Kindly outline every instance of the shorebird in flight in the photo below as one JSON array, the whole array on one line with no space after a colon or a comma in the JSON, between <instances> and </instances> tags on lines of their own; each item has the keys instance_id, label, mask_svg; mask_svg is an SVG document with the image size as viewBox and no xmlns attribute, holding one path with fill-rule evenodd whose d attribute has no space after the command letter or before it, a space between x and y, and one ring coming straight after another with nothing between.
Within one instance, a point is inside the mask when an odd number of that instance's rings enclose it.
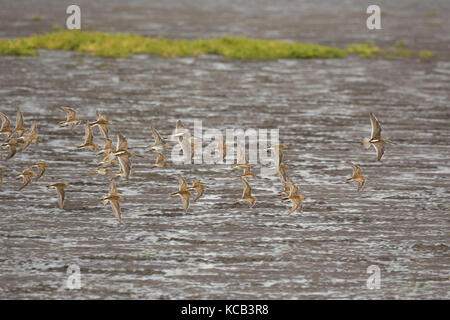
<instances>
[{"instance_id":1,"label":"shorebird in flight","mask_svg":"<svg viewBox=\"0 0 450 320\"><path fill-rule=\"evenodd\" d=\"M112 124L112 121L106 119L106 117L98 111L97 112L97 120L94 122L90 123L90 126L95 127L93 126L98 126L103 136L103 138L108 139L108 130L107 125Z\"/></svg>"},{"instance_id":2,"label":"shorebird in flight","mask_svg":"<svg viewBox=\"0 0 450 320\"><path fill-rule=\"evenodd\" d=\"M155 162L152 166L152 168L161 167L166 167L170 165L168 163L164 161L164 155L162 153L156 152L155 152L158 156Z\"/></svg>"},{"instance_id":3,"label":"shorebird in flight","mask_svg":"<svg viewBox=\"0 0 450 320\"><path fill-rule=\"evenodd\" d=\"M66 193L64 190L65 187L66 189L69 185L67 183L61 182L56 182L58 183L48 185L47 188L50 189L56 189L56 191L58 194L58 205L60 209L64 209L64 203L66 199Z\"/></svg>"},{"instance_id":4,"label":"shorebird in flight","mask_svg":"<svg viewBox=\"0 0 450 320\"><path fill-rule=\"evenodd\" d=\"M6 115L4 113L0 112L0 117L2 120L2 124L0 130L0 135L4 135L5 136L5 140L8 140L12 134L13 132L10 128L10 121Z\"/></svg>"},{"instance_id":5,"label":"shorebird in flight","mask_svg":"<svg viewBox=\"0 0 450 320\"><path fill-rule=\"evenodd\" d=\"M6 161L10 159L15 155L17 151L17 147L20 145L18 139L14 138L12 138L7 142L2 144L2 148L5 149L10 148L10 151L8 155L5 160Z\"/></svg>"},{"instance_id":6,"label":"shorebird in flight","mask_svg":"<svg viewBox=\"0 0 450 320\"><path fill-rule=\"evenodd\" d=\"M194 202L195 202L204 194L204 190L208 187L207 186L201 183L199 179L195 179L192 185L188 190L196 190L197 194L196 199L195 197Z\"/></svg>"},{"instance_id":7,"label":"shorebird in flight","mask_svg":"<svg viewBox=\"0 0 450 320\"><path fill-rule=\"evenodd\" d=\"M358 183L358 187L357 191L360 192L362 191L365 185L366 179L366 177L362 175L361 174L361 170L359 166L354 164L350 161L347 161L347 163L351 166L353 170L352 177L347 179L346 180L347 183L353 181L357 181Z\"/></svg>"},{"instance_id":8,"label":"shorebird in flight","mask_svg":"<svg viewBox=\"0 0 450 320\"><path fill-rule=\"evenodd\" d=\"M109 202L115 215L119 222L120 223L122 223L121 213L121 209L119 204L119 200L123 199L123 196L119 196L118 193L114 179L112 179L110 183L109 192L108 196L102 197L101 200L104 205L105 205Z\"/></svg>"},{"instance_id":9,"label":"shorebird in flight","mask_svg":"<svg viewBox=\"0 0 450 320\"><path fill-rule=\"evenodd\" d=\"M28 131L28 130L24 128L24 121L22 113L20 109L18 109L16 119L16 125L14 131L13 129L13 134L16 133L18 137L21 137L24 133Z\"/></svg>"},{"instance_id":10,"label":"shorebird in flight","mask_svg":"<svg viewBox=\"0 0 450 320\"><path fill-rule=\"evenodd\" d=\"M32 143L37 143L42 141L42 139L41 138L37 136L37 128L36 121L33 121L31 128L29 133L19 138L18 137L18 141L23 143L23 144L20 150L22 152L28 148Z\"/></svg>"},{"instance_id":11,"label":"shorebird in flight","mask_svg":"<svg viewBox=\"0 0 450 320\"><path fill-rule=\"evenodd\" d=\"M118 134L117 137L117 143L116 150L113 154L118 159L120 168L120 172L116 176L124 177L128 180L131 170L131 162L129 158L129 157L133 155L133 154L128 151L128 143L126 139L122 134Z\"/></svg>"},{"instance_id":12,"label":"shorebird in flight","mask_svg":"<svg viewBox=\"0 0 450 320\"><path fill-rule=\"evenodd\" d=\"M64 111L66 113L67 117L68 118L64 121L62 121L58 124L61 126L68 126L70 125L73 130L76 126L77 126L83 122L83 121L77 118L76 115L76 111L73 109L65 106L61 106L60 109Z\"/></svg>"},{"instance_id":13,"label":"shorebird in flight","mask_svg":"<svg viewBox=\"0 0 450 320\"><path fill-rule=\"evenodd\" d=\"M167 148L168 148L168 146L165 141L161 136L157 130L153 127L152 128L152 133L154 137L155 141L154 145L150 147L149 145L148 149L149 148L153 151L163 150Z\"/></svg>"},{"instance_id":14,"label":"shorebird in flight","mask_svg":"<svg viewBox=\"0 0 450 320\"><path fill-rule=\"evenodd\" d=\"M16 177L16 179L24 178L23 179L23 184L20 188L19 191L20 191L26 187L32 180L32 177L36 175L36 173L32 171L32 167L28 168L26 168L21 174Z\"/></svg>"},{"instance_id":15,"label":"shorebird in flight","mask_svg":"<svg viewBox=\"0 0 450 320\"><path fill-rule=\"evenodd\" d=\"M40 179L45 172L46 171L46 167L47 167L50 165L46 162L39 162L32 166L38 169L39 171L36 177L36 181Z\"/></svg>"},{"instance_id":16,"label":"shorebird in flight","mask_svg":"<svg viewBox=\"0 0 450 320\"><path fill-rule=\"evenodd\" d=\"M181 175L179 175L179 181L180 187L179 185L179 190L176 192L171 193L171 196L174 196L179 195L183 202L183 208L186 213L189 207L189 198L192 193L188 190L187 185L185 181Z\"/></svg>"},{"instance_id":17,"label":"shorebird in flight","mask_svg":"<svg viewBox=\"0 0 450 320\"><path fill-rule=\"evenodd\" d=\"M217 148L214 150L218 152L221 157L221 159L222 161L219 160L219 162L222 162L226 157L226 143L225 139L221 139L218 143Z\"/></svg>"},{"instance_id":18,"label":"shorebird in flight","mask_svg":"<svg viewBox=\"0 0 450 320\"><path fill-rule=\"evenodd\" d=\"M237 150L237 163L233 165L232 164L232 169L239 168L245 168L250 166L250 165L247 159L246 160L245 152L242 147L238 147Z\"/></svg>"},{"instance_id":19,"label":"shorebird in flight","mask_svg":"<svg viewBox=\"0 0 450 320\"><path fill-rule=\"evenodd\" d=\"M381 133L382 129L380 124L379 122L373 113L370 113L370 119L372 128L371 137L370 139L366 138L365 137L362 141L363 146L367 149L369 149L371 145L375 148L377 156L377 159L379 162L384 154L384 145L389 142L389 143L393 143L389 140L381 138Z\"/></svg>"},{"instance_id":20,"label":"shorebird in flight","mask_svg":"<svg viewBox=\"0 0 450 320\"><path fill-rule=\"evenodd\" d=\"M247 181L244 177L240 177L244 187L243 193L241 199L236 200L236 202L240 202L245 201L248 203L249 208L253 207L255 203L257 198L256 197L251 195L251 188Z\"/></svg>"},{"instance_id":21,"label":"shorebird in flight","mask_svg":"<svg viewBox=\"0 0 450 320\"><path fill-rule=\"evenodd\" d=\"M302 212L302 202L305 198L302 194L298 194L299 188L290 180L285 183L289 186L289 193L287 197L282 199L283 202L291 202L293 206L288 215L290 215L297 210Z\"/></svg>"},{"instance_id":22,"label":"shorebird in flight","mask_svg":"<svg viewBox=\"0 0 450 320\"><path fill-rule=\"evenodd\" d=\"M92 151L96 149L98 146L97 144L93 142L93 135L91 127L88 122L86 122L85 129L85 140L84 144L77 147L79 149L87 149Z\"/></svg>"}]
</instances>

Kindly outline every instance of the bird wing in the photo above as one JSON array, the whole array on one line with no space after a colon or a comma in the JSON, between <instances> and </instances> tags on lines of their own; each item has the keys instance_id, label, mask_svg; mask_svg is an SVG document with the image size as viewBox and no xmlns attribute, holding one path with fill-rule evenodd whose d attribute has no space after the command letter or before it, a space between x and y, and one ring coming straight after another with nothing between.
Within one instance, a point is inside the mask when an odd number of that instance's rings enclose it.
<instances>
[{"instance_id":1,"label":"bird wing","mask_svg":"<svg viewBox=\"0 0 450 320\"><path fill-rule=\"evenodd\" d=\"M121 209L118 200L114 199L110 200L109 200L111 204L112 209L116 217L119 221L120 223L122 222L121 215Z\"/></svg>"},{"instance_id":2,"label":"bird wing","mask_svg":"<svg viewBox=\"0 0 450 320\"><path fill-rule=\"evenodd\" d=\"M366 179L363 180L358 182L358 187L357 191L359 192L363 190L361 189L363 189L365 185Z\"/></svg>"},{"instance_id":3,"label":"bird wing","mask_svg":"<svg viewBox=\"0 0 450 320\"><path fill-rule=\"evenodd\" d=\"M65 191L63 187L57 187L58 199L58 204L61 209L63 209L65 198Z\"/></svg>"},{"instance_id":4,"label":"bird wing","mask_svg":"<svg viewBox=\"0 0 450 320\"><path fill-rule=\"evenodd\" d=\"M22 113L20 109L19 109L17 113L16 124L16 129L23 128L23 126L24 122Z\"/></svg>"},{"instance_id":5,"label":"bird wing","mask_svg":"<svg viewBox=\"0 0 450 320\"><path fill-rule=\"evenodd\" d=\"M109 192L110 197L112 195L118 196L118 192L116 186L115 181L113 178L110 183Z\"/></svg>"},{"instance_id":6,"label":"bird wing","mask_svg":"<svg viewBox=\"0 0 450 320\"><path fill-rule=\"evenodd\" d=\"M100 124L98 125L102 134L105 139L108 139L108 129L106 124Z\"/></svg>"},{"instance_id":7,"label":"bird wing","mask_svg":"<svg viewBox=\"0 0 450 320\"><path fill-rule=\"evenodd\" d=\"M93 135L92 130L88 122L86 122L85 129L85 144L89 144L92 143L93 139Z\"/></svg>"},{"instance_id":8,"label":"bird wing","mask_svg":"<svg viewBox=\"0 0 450 320\"><path fill-rule=\"evenodd\" d=\"M9 144L10 150L10 152L5 160L6 161L10 159L16 154L17 150L15 145L11 144Z\"/></svg>"},{"instance_id":9,"label":"bird wing","mask_svg":"<svg viewBox=\"0 0 450 320\"><path fill-rule=\"evenodd\" d=\"M129 158L126 154L122 154L124 155L119 155L118 157L120 168L120 170L124 173L126 178L128 179L131 169L131 162Z\"/></svg>"},{"instance_id":10,"label":"bird wing","mask_svg":"<svg viewBox=\"0 0 450 320\"><path fill-rule=\"evenodd\" d=\"M162 163L164 160L164 155L160 153L158 153L158 156L156 160L156 164Z\"/></svg>"},{"instance_id":11,"label":"bird wing","mask_svg":"<svg viewBox=\"0 0 450 320\"><path fill-rule=\"evenodd\" d=\"M0 118L2 118L2 123L1 130L5 129L3 128L8 128L10 125L10 121L6 115L1 112L0 113Z\"/></svg>"},{"instance_id":12,"label":"bird wing","mask_svg":"<svg viewBox=\"0 0 450 320\"><path fill-rule=\"evenodd\" d=\"M70 108L65 106L61 106L60 109L64 111L67 115L67 120L65 121L68 121L76 119L76 111Z\"/></svg>"},{"instance_id":13,"label":"bird wing","mask_svg":"<svg viewBox=\"0 0 450 320\"><path fill-rule=\"evenodd\" d=\"M126 139L122 134L118 134L117 137L117 143L116 152L121 151L128 151L128 144Z\"/></svg>"},{"instance_id":14,"label":"bird wing","mask_svg":"<svg viewBox=\"0 0 450 320\"><path fill-rule=\"evenodd\" d=\"M347 162L353 169L352 179L353 178L358 177L360 174L360 168L359 166L354 164L351 161L347 161Z\"/></svg>"},{"instance_id":15,"label":"bird wing","mask_svg":"<svg viewBox=\"0 0 450 320\"><path fill-rule=\"evenodd\" d=\"M381 126L379 122L373 113L370 113L370 119L372 127L371 138L373 140L380 139L381 133Z\"/></svg>"},{"instance_id":16,"label":"bird wing","mask_svg":"<svg viewBox=\"0 0 450 320\"><path fill-rule=\"evenodd\" d=\"M152 132L154 136L155 140L155 145L162 145L166 144L164 140L160 135L158 131L154 128L152 126Z\"/></svg>"},{"instance_id":17,"label":"bird wing","mask_svg":"<svg viewBox=\"0 0 450 320\"><path fill-rule=\"evenodd\" d=\"M242 198L247 198L245 197L251 196L251 188L247 181L244 179L246 178L240 177L244 187Z\"/></svg>"},{"instance_id":18,"label":"bird wing","mask_svg":"<svg viewBox=\"0 0 450 320\"><path fill-rule=\"evenodd\" d=\"M189 194L184 193L179 195L181 196L181 197L183 201L183 207L185 212L187 212L187 211L189 207L190 202L189 199Z\"/></svg>"},{"instance_id":19,"label":"bird wing","mask_svg":"<svg viewBox=\"0 0 450 320\"><path fill-rule=\"evenodd\" d=\"M180 183L179 191L183 191L187 190L187 185L185 181L181 175L179 175L179 185Z\"/></svg>"},{"instance_id":20,"label":"bird wing","mask_svg":"<svg viewBox=\"0 0 450 320\"><path fill-rule=\"evenodd\" d=\"M377 143L373 143L374 148L375 146L377 157L377 159L379 162L384 154L384 147L382 143L380 142L375 142Z\"/></svg>"},{"instance_id":21,"label":"bird wing","mask_svg":"<svg viewBox=\"0 0 450 320\"><path fill-rule=\"evenodd\" d=\"M24 184L20 187L19 191L25 188L32 180L31 175L26 174L22 174ZM25 170L24 171L25 173Z\"/></svg>"}]
</instances>

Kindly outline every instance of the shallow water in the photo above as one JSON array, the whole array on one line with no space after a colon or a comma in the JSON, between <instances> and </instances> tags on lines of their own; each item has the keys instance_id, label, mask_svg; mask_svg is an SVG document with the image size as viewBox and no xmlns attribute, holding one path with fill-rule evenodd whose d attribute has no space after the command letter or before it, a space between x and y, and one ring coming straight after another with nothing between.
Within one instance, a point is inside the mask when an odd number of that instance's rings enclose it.
<instances>
[{"instance_id":1,"label":"shallow water","mask_svg":"<svg viewBox=\"0 0 450 320\"><path fill-rule=\"evenodd\" d=\"M138 55L130 59L106 59L80 56L76 53L41 51L38 57L0 57L0 110L14 120L17 107L23 110L26 126L37 120L39 134L46 140L0 165L9 169L0 188L0 298L158 298L227 299L264 298L277 299L448 298L450 273L449 244L449 130L450 62L445 53L428 63L416 59L368 60L355 57L341 60L287 60L256 62L228 60L214 56L174 59ZM281 141L289 146L285 153L289 176L299 185L306 198L303 212L287 216L291 206L280 202L275 193L282 189L278 178L254 178L249 181L258 199L253 209L233 202L241 196L242 184L227 165L183 165L151 169L155 157L143 149L153 143L149 124L154 124L164 136L171 133L178 118L193 130L193 120L203 119L203 129L252 128L279 128ZM99 199L108 192L108 177L88 175L98 159L91 153L76 150L76 146L82 144L84 128L80 126L73 131L57 126L65 115L57 107L77 104L80 118L94 120L96 110L102 110L114 123L110 127L111 137L120 132L128 137L130 148L141 156L133 158L133 173L129 180L118 180L124 224L119 226L109 206L103 207ZM220 36L220 28L207 29L212 22L201 15L196 29L184 19L199 12L201 6L185 3L173 11L159 7L167 16L166 22L141 22L143 2L135 1L128 13L136 25L119 18L120 4L107 5L108 20L96 19L97 27L109 31L114 20L117 30L170 35L181 30L178 37ZM204 10L233 26L237 33L253 36L266 36L264 28L254 29L258 22L259 9L243 3L232 8L224 2L218 2ZM183 214L180 199L168 195L178 187L177 173L192 181L196 176L209 186L203 198L191 205L188 214ZM382 123L384 136L397 142L388 148L381 162L376 162L374 150L365 151L359 142L370 134L369 112L374 112ZM21 184L14 176L37 160L51 163L46 174L21 192L17 191ZM290 21L295 21L294 5L288 2L278 7L264 7L274 15L291 17L273 29L279 38L292 38ZM358 197L355 185L344 182L352 174L346 159L359 163L368 179L364 192ZM449 48L439 31L426 38L428 28L410 28L417 38L415 43L429 42L432 48ZM66 211L56 209L56 192L44 186L58 180L68 181ZM81 269L82 290L68 290L65 286L67 266L76 263ZM381 290L368 290L366 270L372 264L381 268ZM401 2L390 9L393 15L425 16L426 8L403 12ZM14 27L2 26L2 37L31 33L30 21L21 31ZM312 38L318 34L329 35L331 28L308 19ZM359 33L332 39L345 44L367 33L362 29ZM255 18L236 23L226 10ZM316 14L331 15L325 6L307 7ZM345 10L335 18L341 22L355 14ZM403 33L380 35L388 44L390 35L397 40ZM181 16L180 26L170 23ZM448 13L443 6L437 17ZM10 4L11 15L19 9ZM102 143L95 127L96 142Z\"/></svg>"}]
</instances>

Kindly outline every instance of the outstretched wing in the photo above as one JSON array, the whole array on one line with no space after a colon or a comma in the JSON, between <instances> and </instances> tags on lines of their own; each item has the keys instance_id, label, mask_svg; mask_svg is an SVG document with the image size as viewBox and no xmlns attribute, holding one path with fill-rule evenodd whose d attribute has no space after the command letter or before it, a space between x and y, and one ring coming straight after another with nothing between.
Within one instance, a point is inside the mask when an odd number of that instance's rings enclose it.
<instances>
[{"instance_id":1,"label":"outstretched wing","mask_svg":"<svg viewBox=\"0 0 450 320\"><path fill-rule=\"evenodd\" d=\"M120 169L124 174L127 179L129 177L131 169L131 162L129 158L126 154L122 154L124 155L119 155L118 157L120 168Z\"/></svg>"},{"instance_id":2,"label":"outstretched wing","mask_svg":"<svg viewBox=\"0 0 450 320\"><path fill-rule=\"evenodd\" d=\"M181 197L182 198L184 211L187 212L187 211L189 207L190 202L189 199L189 195L187 194L182 194Z\"/></svg>"},{"instance_id":3,"label":"outstretched wing","mask_svg":"<svg viewBox=\"0 0 450 320\"><path fill-rule=\"evenodd\" d=\"M187 190L187 185L185 181L181 175L179 175L179 185L180 183L179 191L183 191Z\"/></svg>"},{"instance_id":4,"label":"outstretched wing","mask_svg":"<svg viewBox=\"0 0 450 320\"><path fill-rule=\"evenodd\" d=\"M352 163L351 161L347 161L348 164L353 168L353 172L352 177L356 177L360 175L360 167Z\"/></svg>"},{"instance_id":5,"label":"outstretched wing","mask_svg":"<svg viewBox=\"0 0 450 320\"><path fill-rule=\"evenodd\" d=\"M76 118L76 111L70 108L65 106L61 106L60 109L64 111L67 115L67 121L68 121L72 120Z\"/></svg>"},{"instance_id":6,"label":"outstretched wing","mask_svg":"<svg viewBox=\"0 0 450 320\"><path fill-rule=\"evenodd\" d=\"M119 133L117 136L117 145L116 150L117 152L122 151L128 151L128 144L126 139L123 135Z\"/></svg>"},{"instance_id":7,"label":"outstretched wing","mask_svg":"<svg viewBox=\"0 0 450 320\"><path fill-rule=\"evenodd\" d=\"M24 122L22 113L20 109L19 108L17 112L16 125L16 129L23 128L23 126Z\"/></svg>"},{"instance_id":8,"label":"outstretched wing","mask_svg":"<svg viewBox=\"0 0 450 320\"><path fill-rule=\"evenodd\" d=\"M384 147L382 143L378 142L374 143L373 144L374 148L375 146L377 157L377 159L379 162L384 154Z\"/></svg>"},{"instance_id":9,"label":"outstretched wing","mask_svg":"<svg viewBox=\"0 0 450 320\"><path fill-rule=\"evenodd\" d=\"M246 182L245 178L241 177L240 178L243 184L244 188L242 198L244 198L250 196L251 196L251 188L247 181Z\"/></svg>"},{"instance_id":10,"label":"outstretched wing","mask_svg":"<svg viewBox=\"0 0 450 320\"><path fill-rule=\"evenodd\" d=\"M110 183L109 192L110 197L112 195L117 196L118 194L118 192L116 186L115 181L113 178Z\"/></svg>"},{"instance_id":11,"label":"outstretched wing","mask_svg":"<svg viewBox=\"0 0 450 320\"><path fill-rule=\"evenodd\" d=\"M160 135L158 131L153 127L152 128L152 132L154 136L155 140L155 145L162 145L166 144L164 140Z\"/></svg>"},{"instance_id":12,"label":"outstretched wing","mask_svg":"<svg viewBox=\"0 0 450 320\"><path fill-rule=\"evenodd\" d=\"M63 209L65 198L65 191L63 187L57 187L58 199L58 204L61 209Z\"/></svg>"},{"instance_id":13,"label":"outstretched wing","mask_svg":"<svg viewBox=\"0 0 450 320\"><path fill-rule=\"evenodd\" d=\"M359 181L359 182L357 191L360 192L362 191L365 185L366 179L365 179L361 181Z\"/></svg>"},{"instance_id":14,"label":"outstretched wing","mask_svg":"<svg viewBox=\"0 0 450 320\"><path fill-rule=\"evenodd\" d=\"M3 130L5 128L9 128L10 124L10 121L6 115L1 112L0 113L0 117L2 120L2 125L0 130Z\"/></svg>"},{"instance_id":15,"label":"outstretched wing","mask_svg":"<svg viewBox=\"0 0 450 320\"><path fill-rule=\"evenodd\" d=\"M381 133L381 126L379 122L373 113L370 113L370 119L372 127L371 138L371 140L376 140L380 139Z\"/></svg>"},{"instance_id":16,"label":"outstretched wing","mask_svg":"<svg viewBox=\"0 0 450 320\"><path fill-rule=\"evenodd\" d=\"M111 204L112 209L116 217L119 221L121 223L122 223L121 214L121 209L118 200L112 199L114 200L109 200Z\"/></svg>"}]
</instances>

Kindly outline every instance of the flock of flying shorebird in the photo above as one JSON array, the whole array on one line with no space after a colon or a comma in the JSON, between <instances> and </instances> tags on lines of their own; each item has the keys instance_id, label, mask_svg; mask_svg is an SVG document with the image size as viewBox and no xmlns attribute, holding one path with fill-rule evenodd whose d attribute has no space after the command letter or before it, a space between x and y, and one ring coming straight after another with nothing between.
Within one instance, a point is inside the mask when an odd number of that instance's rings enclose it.
<instances>
[{"instance_id":1,"label":"flock of flying shorebird","mask_svg":"<svg viewBox=\"0 0 450 320\"><path fill-rule=\"evenodd\" d=\"M86 121L84 143L76 148L85 149L103 156L96 169L90 173L94 175L113 175L109 185L109 194L99 199L104 205L110 203L117 220L122 224L121 210L119 202L123 197L118 194L115 179L121 177L128 179L131 172L131 163L130 158L137 154L128 150L128 142L122 134L118 134L115 148L108 134L108 125L113 123L97 110L97 120L93 122ZM4 161L11 159L16 153L25 151L31 144L43 141L37 134L36 120L32 122L31 129L25 129L23 116L20 108L17 112L15 129L10 129L10 121L6 115L0 112L1 123L0 134L4 136L3 149L9 148L9 152ZM283 149L289 148L284 143L266 148L273 151L275 155L275 167L285 188L278 193L282 202L291 202L292 206L289 215L296 211L302 211L302 204L305 197L299 193L299 187L290 179L285 170L288 166L283 161ZM257 198L252 195L250 186L247 179L257 176L251 172L251 167L242 149L238 148L237 153L237 162L231 168L244 170L239 177L243 185L242 197L235 202L247 202L249 207L253 207ZM207 187L199 179L195 179L190 188L181 175L179 175L179 189L175 192L171 192L170 196L178 196L182 199L184 211L188 211L190 200L194 190L197 194L194 201L199 200L203 195ZM372 128L371 137L362 139L363 146L368 150L372 145L376 151L378 162L383 157L385 143L393 143L381 137L381 126L374 114L370 112L370 119ZM19 191L25 188L33 181L40 180L50 163L44 162L38 162L23 170L17 179L24 179ZM175 132L165 139L178 140L184 153L187 147L193 159L195 142L180 120L176 124ZM154 145L146 147L157 155L156 161L151 167L162 168L170 165L164 161L163 151L169 147L165 140L152 125L152 131L155 141ZM85 121L78 119L75 109L64 106L59 108L66 113L67 119L58 123L62 127L71 126L73 129ZM361 174L361 168L349 160L348 163L353 169L352 175L346 182L354 181L358 183L357 193L362 192L367 178ZM50 189L56 189L58 196L58 206L63 210L65 199L65 189L70 185L64 182L58 182L46 186ZM104 147L98 151L99 146L94 141L92 127L98 127L104 141ZM224 160L226 156L226 141L220 140L215 149ZM119 165L119 172L115 175L109 167ZM0 168L0 184L3 184L2 175L6 168ZM37 172L32 170L37 168Z\"/></svg>"}]
</instances>

